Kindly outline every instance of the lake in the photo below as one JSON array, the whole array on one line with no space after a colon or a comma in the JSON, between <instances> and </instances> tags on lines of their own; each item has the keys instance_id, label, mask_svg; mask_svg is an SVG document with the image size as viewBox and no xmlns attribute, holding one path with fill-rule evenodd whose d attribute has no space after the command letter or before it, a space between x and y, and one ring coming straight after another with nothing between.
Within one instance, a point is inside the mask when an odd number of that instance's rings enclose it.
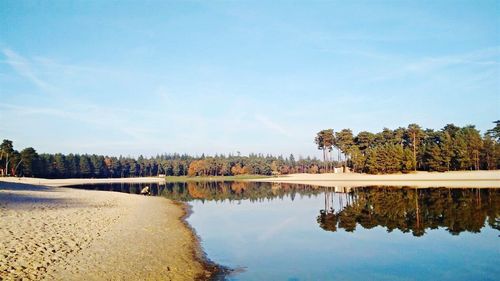
<instances>
[{"instance_id":1,"label":"lake","mask_svg":"<svg viewBox=\"0 0 500 281\"><path fill-rule=\"evenodd\" d=\"M423 189L386 187L334 188L321 188L305 185L240 182L190 182L161 185L149 184L152 194L190 203L193 212L187 220L201 238L204 251L212 261L236 270L226 280L497 280L500 275L500 189L453 189L443 188ZM144 184L79 185L80 188L139 193Z\"/></svg>"}]
</instances>

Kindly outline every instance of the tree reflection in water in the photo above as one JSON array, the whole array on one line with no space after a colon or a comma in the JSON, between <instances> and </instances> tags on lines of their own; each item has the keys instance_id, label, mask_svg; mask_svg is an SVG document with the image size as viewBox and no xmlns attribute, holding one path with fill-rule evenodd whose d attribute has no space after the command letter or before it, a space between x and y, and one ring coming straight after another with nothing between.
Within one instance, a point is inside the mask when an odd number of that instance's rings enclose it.
<instances>
[{"instance_id":1,"label":"tree reflection in water","mask_svg":"<svg viewBox=\"0 0 500 281\"><path fill-rule=\"evenodd\" d=\"M246 200L257 202L278 199L289 198L293 201L298 196L314 197L324 195L324 208L320 210L316 220L322 229L335 232L339 229L343 229L348 232L354 232L358 226L369 229L379 226L386 228L388 232L398 229L405 233L411 232L415 236L421 236L425 234L427 229L434 229L442 226L453 235L466 231L475 233L480 231L486 223L495 229L500 230L500 189L461 189L439 188L418 189L406 187L367 187L351 188L337 187L323 188L299 184L248 182L182 182L184 183L150 184L105 184L74 186L79 188L125 192L138 194L145 185L150 186L151 195L163 196L178 201L207 200L220 201L227 200L231 201Z\"/></svg>"},{"instance_id":2,"label":"tree reflection in water","mask_svg":"<svg viewBox=\"0 0 500 281\"><path fill-rule=\"evenodd\" d=\"M487 222L492 228L500 230L500 189L461 189L439 188L419 189L404 187L370 187L348 188L338 187L322 188L305 185L280 183L276 184L252 182L189 182L185 183L168 184L161 194L172 199L184 201L199 200L244 200L257 201L270 200L287 196L294 200L295 196L317 196L324 193L324 207L317 218L320 228L329 231L336 231L340 229L350 232L355 231L358 226L369 229L379 226L385 227L388 232L398 229L405 233L411 232L415 236L421 236L425 234L427 229L433 229L444 226L451 234L456 235L464 231L473 232L479 232Z\"/></svg>"},{"instance_id":3,"label":"tree reflection in water","mask_svg":"<svg viewBox=\"0 0 500 281\"><path fill-rule=\"evenodd\" d=\"M317 196L323 193L323 189L307 185L290 184L276 183L276 184L256 182L206 182L197 182L169 183L159 191L161 195L170 199L181 201L190 201L194 200L209 201L220 201L227 200L231 201L248 200L255 202L277 199L282 199L289 196L293 201L297 195L304 196Z\"/></svg>"},{"instance_id":4,"label":"tree reflection in water","mask_svg":"<svg viewBox=\"0 0 500 281\"><path fill-rule=\"evenodd\" d=\"M370 229L377 226L382 226L389 232L398 229L405 233L411 232L415 236L421 236L425 234L427 229L435 229L442 226L453 235L457 235L465 231L477 233L487 224L500 231L500 191L496 189L451 189L447 188L431 189L398 188L390 187L362 187L353 189L346 193L340 193L328 190L325 191L325 207L321 210L317 220L320 227L326 230L335 232L340 228L352 233L358 225L366 229ZM339 210L332 209L334 200L338 200Z\"/></svg>"}]
</instances>

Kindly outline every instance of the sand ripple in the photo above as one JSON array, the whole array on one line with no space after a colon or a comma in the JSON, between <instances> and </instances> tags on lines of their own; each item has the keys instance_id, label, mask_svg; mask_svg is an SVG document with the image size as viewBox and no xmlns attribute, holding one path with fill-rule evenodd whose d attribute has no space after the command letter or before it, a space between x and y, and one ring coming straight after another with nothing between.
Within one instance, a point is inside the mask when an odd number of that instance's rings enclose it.
<instances>
[{"instance_id":1,"label":"sand ripple","mask_svg":"<svg viewBox=\"0 0 500 281\"><path fill-rule=\"evenodd\" d=\"M191 232L183 224L179 219L183 214L182 208L163 198L156 198L118 193L29 186L17 184L0 183L0 280L189 280L207 275L196 255L197 248Z\"/></svg>"}]
</instances>

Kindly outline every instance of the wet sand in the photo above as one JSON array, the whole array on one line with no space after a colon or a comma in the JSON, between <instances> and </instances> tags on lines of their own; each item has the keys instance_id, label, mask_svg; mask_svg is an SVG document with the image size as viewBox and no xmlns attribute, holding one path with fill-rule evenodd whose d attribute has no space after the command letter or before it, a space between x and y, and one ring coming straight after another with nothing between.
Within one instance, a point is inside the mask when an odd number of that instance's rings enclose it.
<instances>
[{"instance_id":1,"label":"wet sand","mask_svg":"<svg viewBox=\"0 0 500 281\"><path fill-rule=\"evenodd\" d=\"M183 220L187 210L182 205L161 197L150 197L121 193L40 186L0 182L0 280L198 280L209 279L211 272L204 260L198 240Z\"/></svg>"},{"instance_id":2,"label":"wet sand","mask_svg":"<svg viewBox=\"0 0 500 281\"><path fill-rule=\"evenodd\" d=\"M375 185L390 186L408 186L422 188L437 187L474 188L500 188L500 170L494 171L463 171L439 173L435 172L418 172L406 174L373 175L356 173L339 173L335 174L331 173L321 174L293 174L273 178L255 179L249 181L268 182L305 184L328 187L350 187Z\"/></svg>"}]
</instances>

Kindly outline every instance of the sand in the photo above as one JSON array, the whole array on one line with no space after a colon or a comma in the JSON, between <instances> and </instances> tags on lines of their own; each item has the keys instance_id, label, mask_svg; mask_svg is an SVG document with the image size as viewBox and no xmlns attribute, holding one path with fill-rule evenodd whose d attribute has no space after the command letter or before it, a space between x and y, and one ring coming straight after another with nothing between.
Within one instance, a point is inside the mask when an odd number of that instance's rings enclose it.
<instances>
[{"instance_id":1,"label":"sand","mask_svg":"<svg viewBox=\"0 0 500 281\"><path fill-rule=\"evenodd\" d=\"M165 198L144 196L121 193L48 187L4 182L0 182L0 280L184 280L207 279L210 274L203 259L197 239L182 219L186 212L184 205L178 204Z\"/></svg>"},{"instance_id":2,"label":"sand","mask_svg":"<svg viewBox=\"0 0 500 281\"><path fill-rule=\"evenodd\" d=\"M331 173L323 174L294 174L272 178L254 179L249 181L268 182L305 184L329 187L349 187L379 185L388 186L408 186L421 188L438 187L471 188L500 188L500 169L493 171L463 171L439 173L427 172L418 172L407 174L372 175L356 173L341 173L335 174Z\"/></svg>"}]
</instances>

